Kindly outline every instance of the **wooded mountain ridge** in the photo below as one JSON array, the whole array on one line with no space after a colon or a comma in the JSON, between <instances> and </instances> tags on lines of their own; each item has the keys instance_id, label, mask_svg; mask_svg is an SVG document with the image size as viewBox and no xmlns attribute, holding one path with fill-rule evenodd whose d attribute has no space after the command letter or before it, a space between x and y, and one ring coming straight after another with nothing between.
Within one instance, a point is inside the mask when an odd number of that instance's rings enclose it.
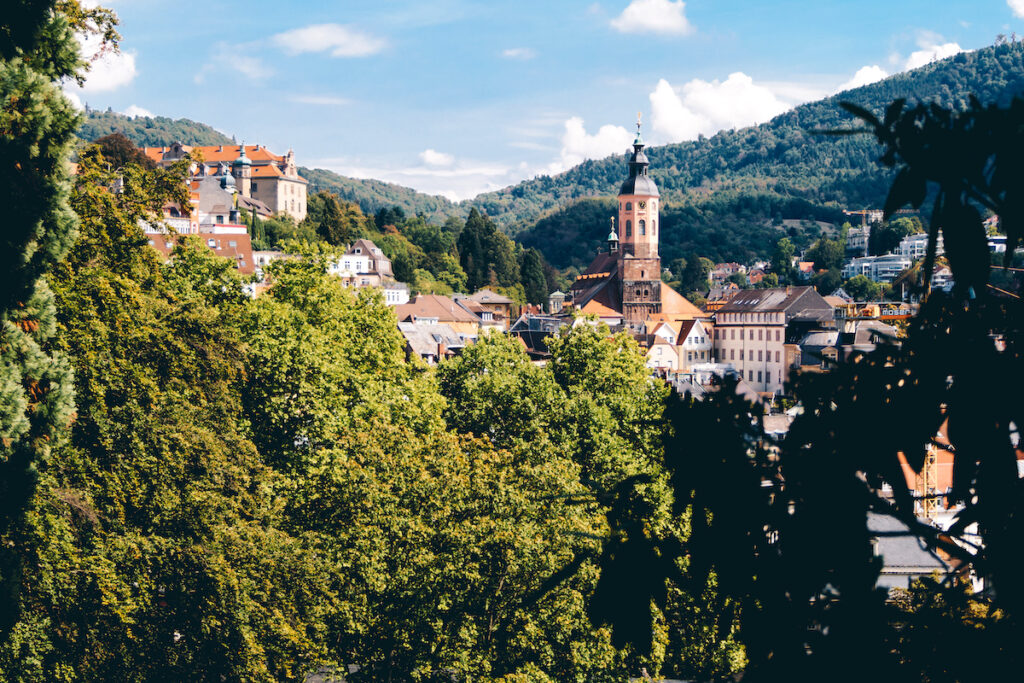
<instances>
[{"instance_id":1,"label":"wooded mountain ridge","mask_svg":"<svg viewBox=\"0 0 1024 683\"><path fill-rule=\"evenodd\" d=\"M847 100L878 113L897 97L962 108L973 94L982 102L1005 105L1024 89L1024 44L1009 42L954 56L859 88L799 106L759 126L721 132L709 138L648 148L652 175L662 192L662 254L664 262L693 253L714 259L744 261L768 256L776 240L787 233L800 248L818 236L810 221L841 222L843 208L881 207L892 177L877 162L879 147L866 136L828 136L821 131L851 126L852 119L838 104ZM358 204L364 212L375 213L383 207L399 206L409 215L423 214L430 221L441 223L446 216L464 216L474 207L492 217L500 227L525 245L540 248L549 262L559 268L586 263L608 233L613 198L626 170L625 154L584 162L557 176L542 176L456 204L445 199L377 180L348 178L329 170L304 168L299 171L310 180L310 191L328 190ZM208 126L184 119L129 117L91 110L78 135L89 140L119 129L138 144L168 144L176 139L192 144L230 144L230 139ZM803 227L776 228L782 219L805 221Z\"/></svg>"}]
</instances>

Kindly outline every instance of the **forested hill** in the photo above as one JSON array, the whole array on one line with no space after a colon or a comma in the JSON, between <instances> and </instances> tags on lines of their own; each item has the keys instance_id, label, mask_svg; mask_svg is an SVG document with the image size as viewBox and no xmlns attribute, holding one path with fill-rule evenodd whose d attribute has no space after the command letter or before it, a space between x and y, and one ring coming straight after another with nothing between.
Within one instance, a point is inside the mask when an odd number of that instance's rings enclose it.
<instances>
[{"instance_id":1,"label":"forested hill","mask_svg":"<svg viewBox=\"0 0 1024 683\"><path fill-rule=\"evenodd\" d=\"M718 241L705 232L745 212L746 224L737 226L741 233L760 231L765 220L780 213L787 219L819 218L840 208L882 205L890 177L875 162L880 148L867 136L833 137L818 135L812 131L848 125L852 119L838 104L845 99L879 112L894 99L922 100L963 107L973 93L983 102L1007 103L1024 89L1024 43L1009 43L955 56L868 86L797 107L760 126L722 132L712 137L648 149L652 171L669 211L681 214L673 235L666 215L663 219L663 242L670 252L715 249ZM618 155L601 160L588 161L556 177L541 177L473 199L473 204L487 213L523 242L539 246L554 265L568 265L572 260L563 247L567 244L584 245L589 254L607 233L609 212L596 215L590 202L582 207L569 206L581 198L614 196L626 170L626 156ZM761 235L734 234L730 234L746 249L718 251L724 259L763 254L768 246ZM533 227L542 215L548 218L539 224L542 235Z\"/></svg>"},{"instance_id":2,"label":"forested hill","mask_svg":"<svg viewBox=\"0 0 1024 683\"><path fill-rule=\"evenodd\" d=\"M468 213L470 207L460 207L442 196L425 194L404 186L373 179L360 179L343 176L335 172L323 169L299 168L300 174L310 182L309 189L311 193L323 190L337 194L341 198L358 204L364 213L374 214L382 208L398 206L409 216L422 214L429 220L436 223L443 223L446 217L454 215L463 215Z\"/></svg>"},{"instance_id":3,"label":"forested hill","mask_svg":"<svg viewBox=\"0 0 1024 683\"><path fill-rule=\"evenodd\" d=\"M101 137L117 132L122 133L139 146L165 146L177 141L190 145L210 145L233 144L232 138L205 124L186 119L173 119L161 116L151 117L138 116L134 117L111 111L104 112L87 109L84 119L77 133L78 137L87 141L93 141Z\"/></svg>"},{"instance_id":4,"label":"forested hill","mask_svg":"<svg viewBox=\"0 0 1024 683\"><path fill-rule=\"evenodd\" d=\"M341 198L357 203L364 213L374 214L381 208L398 206L408 215L422 214L434 222L441 223L450 215L466 215L470 207L459 207L443 197L421 193L409 188L377 180L349 178L325 169L299 168L300 174L310 182L310 193L324 190L338 194ZM166 117L128 116L117 112L87 110L77 137L90 142L115 132L123 133L138 146L165 146L177 141L190 145L207 145L238 144L232 138L205 124L186 119L173 119Z\"/></svg>"}]
</instances>

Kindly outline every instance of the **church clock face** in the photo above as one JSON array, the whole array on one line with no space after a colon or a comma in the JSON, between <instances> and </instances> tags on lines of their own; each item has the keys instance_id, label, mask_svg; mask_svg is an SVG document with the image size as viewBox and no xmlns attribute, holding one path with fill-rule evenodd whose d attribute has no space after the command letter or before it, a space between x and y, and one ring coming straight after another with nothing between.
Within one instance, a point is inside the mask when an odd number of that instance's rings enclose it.
<instances>
[{"instance_id":1,"label":"church clock face","mask_svg":"<svg viewBox=\"0 0 1024 683\"><path fill-rule=\"evenodd\" d=\"M642 210L646 208L646 202L644 201L639 201L638 204L638 208Z\"/></svg>"}]
</instances>

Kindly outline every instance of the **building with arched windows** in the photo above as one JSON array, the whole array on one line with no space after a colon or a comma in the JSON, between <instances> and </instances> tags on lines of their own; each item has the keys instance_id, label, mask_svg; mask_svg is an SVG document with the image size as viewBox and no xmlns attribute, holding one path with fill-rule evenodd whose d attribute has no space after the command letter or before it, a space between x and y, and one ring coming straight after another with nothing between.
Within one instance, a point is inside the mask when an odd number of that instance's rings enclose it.
<instances>
[{"instance_id":1,"label":"building with arched windows","mask_svg":"<svg viewBox=\"0 0 1024 683\"><path fill-rule=\"evenodd\" d=\"M700 310L661 281L661 263L658 250L660 227L659 207L660 194L654 180L648 175L649 161L645 153L639 123L628 165L630 173L619 189L617 215L607 241L607 250L599 252L592 263L571 287L573 307L586 313L592 313L610 324L623 323L638 332L651 317L663 317L671 319L692 319L704 316Z\"/></svg>"}]
</instances>

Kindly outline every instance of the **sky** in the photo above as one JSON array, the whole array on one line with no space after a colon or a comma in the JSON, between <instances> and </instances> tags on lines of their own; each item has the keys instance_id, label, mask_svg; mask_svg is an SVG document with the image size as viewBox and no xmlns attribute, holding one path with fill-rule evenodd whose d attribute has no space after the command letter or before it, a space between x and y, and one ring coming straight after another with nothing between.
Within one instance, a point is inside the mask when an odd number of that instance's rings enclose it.
<instances>
[{"instance_id":1,"label":"sky","mask_svg":"<svg viewBox=\"0 0 1024 683\"><path fill-rule=\"evenodd\" d=\"M299 165L331 169L347 176L381 179L458 201L541 174L558 174L583 160L624 152L635 135L638 112L648 144L665 144L763 122L792 107L966 50L992 45L998 34L1024 33L1024 0L860 0L856 2L788 0L622 0L586 1L486 0L265 1L107 0L120 17L121 52L96 59L83 89L68 83L64 90L79 104L136 115L157 115L198 120L250 144L263 144L279 154L293 148ZM83 53L95 53L94 42L84 39Z\"/></svg>"}]
</instances>

